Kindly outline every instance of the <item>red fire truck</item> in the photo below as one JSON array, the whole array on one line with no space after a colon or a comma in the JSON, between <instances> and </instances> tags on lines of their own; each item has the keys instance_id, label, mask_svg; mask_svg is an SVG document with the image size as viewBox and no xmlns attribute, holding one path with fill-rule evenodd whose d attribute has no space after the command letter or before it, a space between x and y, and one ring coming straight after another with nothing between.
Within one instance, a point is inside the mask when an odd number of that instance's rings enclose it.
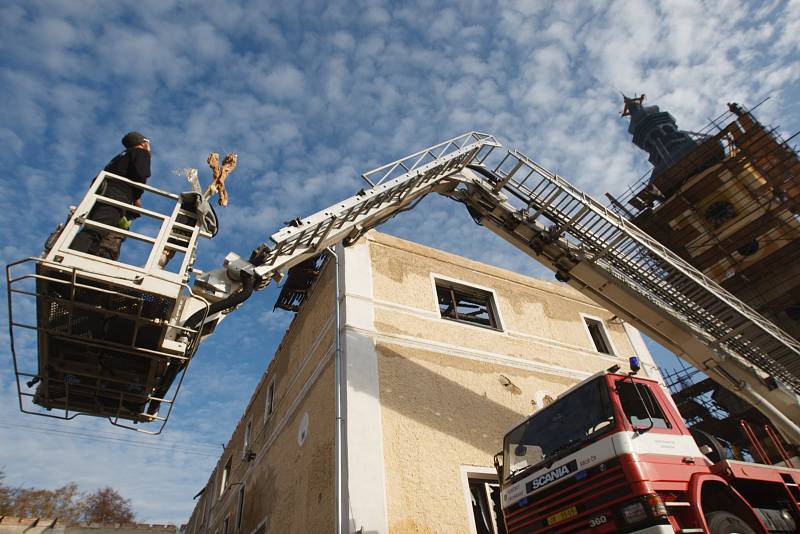
<instances>
[{"instance_id":1,"label":"red fire truck","mask_svg":"<svg viewBox=\"0 0 800 534\"><path fill-rule=\"evenodd\" d=\"M503 452L495 459L501 482L501 503L507 534L533 533L622 532L650 533L707 532L711 534L796 533L800 524L800 470L784 466L765 465L724 459L708 445L699 446L665 389L655 381L637 376L638 363L633 360L631 373L620 373L618 366L592 376L563 393L556 401L537 412L505 436Z\"/></svg>"}]
</instances>

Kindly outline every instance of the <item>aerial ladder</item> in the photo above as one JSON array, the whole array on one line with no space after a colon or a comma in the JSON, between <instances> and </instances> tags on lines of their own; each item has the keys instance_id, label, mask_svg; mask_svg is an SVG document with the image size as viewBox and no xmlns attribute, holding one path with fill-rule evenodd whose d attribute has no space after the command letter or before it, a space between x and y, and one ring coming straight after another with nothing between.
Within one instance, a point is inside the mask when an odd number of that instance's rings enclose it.
<instances>
[{"instance_id":1,"label":"aerial ladder","mask_svg":"<svg viewBox=\"0 0 800 534\"><path fill-rule=\"evenodd\" d=\"M134 208L154 222L150 236L124 231L126 237L149 246L140 266L94 257L68 248L82 225L97 225L86 217L95 202L113 202L100 195L103 180L125 180L102 172L86 197L48 244L42 257L21 260L7 266L10 331L21 410L65 419L84 414L106 417L114 424L131 428L130 423L156 423L162 431L189 363L203 339L212 334L219 322L249 297L292 268L340 242L349 243L399 213L414 208L419 200L434 192L464 204L474 220L555 272L556 278L580 290L760 410L789 442L800 445L800 377L791 371L800 356L799 343L637 227L517 150L507 150L491 135L472 131L361 175L369 185L351 197L302 219L295 219L245 258L229 252L220 268L202 273L193 268L199 241L213 236L217 221L196 184L193 192L178 196L147 186L146 192L173 203L166 213ZM165 250L184 255L169 272L158 263ZM28 297L36 302L20 308L30 316L27 323L16 311L18 299ZM17 352L33 351L37 357L25 359ZM34 362L26 369L22 361Z\"/></svg>"}]
</instances>

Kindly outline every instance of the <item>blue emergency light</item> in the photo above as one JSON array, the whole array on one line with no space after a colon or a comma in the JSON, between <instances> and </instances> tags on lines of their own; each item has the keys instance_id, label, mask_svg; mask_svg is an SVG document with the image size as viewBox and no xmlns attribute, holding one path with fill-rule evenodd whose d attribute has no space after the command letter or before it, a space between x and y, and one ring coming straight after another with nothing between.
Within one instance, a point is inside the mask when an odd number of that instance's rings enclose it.
<instances>
[{"instance_id":1,"label":"blue emergency light","mask_svg":"<svg viewBox=\"0 0 800 534\"><path fill-rule=\"evenodd\" d=\"M631 371L633 374L637 373L640 369L641 367L639 358L637 356L633 356L629 358L629 364Z\"/></svg>"}]
</instances>

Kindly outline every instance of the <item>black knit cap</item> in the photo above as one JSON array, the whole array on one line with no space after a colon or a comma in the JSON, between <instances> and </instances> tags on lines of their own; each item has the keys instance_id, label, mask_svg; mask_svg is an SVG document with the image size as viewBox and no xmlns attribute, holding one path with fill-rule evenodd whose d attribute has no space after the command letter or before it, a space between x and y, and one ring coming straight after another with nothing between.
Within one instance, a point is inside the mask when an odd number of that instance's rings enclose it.
<instances>
[{"instance_id":1,"label":"black knit cap","mask_svg":"<svg viewBox=\"0 0 800 534\"><path fill-rule=\"evenodd\" d=\"M123 146L127 148L131 148L137 146L145 141L149 141L144 135L140 133L135 131L131 131L122 138L122 142Z\"/></svg>"}]
</instances>

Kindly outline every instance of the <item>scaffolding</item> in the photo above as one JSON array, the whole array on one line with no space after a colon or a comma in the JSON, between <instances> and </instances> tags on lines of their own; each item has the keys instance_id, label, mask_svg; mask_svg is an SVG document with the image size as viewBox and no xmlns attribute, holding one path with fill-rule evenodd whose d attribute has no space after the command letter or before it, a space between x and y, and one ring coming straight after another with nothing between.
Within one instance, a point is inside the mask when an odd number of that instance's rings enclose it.
<instances>
[{"instance_id":1,"label":"scaffolding","mask_svg":"<svg viewBox=\"0 0 800 534\"><path fill-rule=\"evenodd\" d=\"M729 110L716 118L700 132L693 134L698 144L695 148L660 174L653 176L648 173L619 200L610 196L615 210L794 337L800 339L800 180L800 159L789 143L797 134L784 141L776 130L761 125L750 112L735 104L729 104ZM784 361L796 374L800 368L800 362Z\"/></svg>"}]
</instances>

